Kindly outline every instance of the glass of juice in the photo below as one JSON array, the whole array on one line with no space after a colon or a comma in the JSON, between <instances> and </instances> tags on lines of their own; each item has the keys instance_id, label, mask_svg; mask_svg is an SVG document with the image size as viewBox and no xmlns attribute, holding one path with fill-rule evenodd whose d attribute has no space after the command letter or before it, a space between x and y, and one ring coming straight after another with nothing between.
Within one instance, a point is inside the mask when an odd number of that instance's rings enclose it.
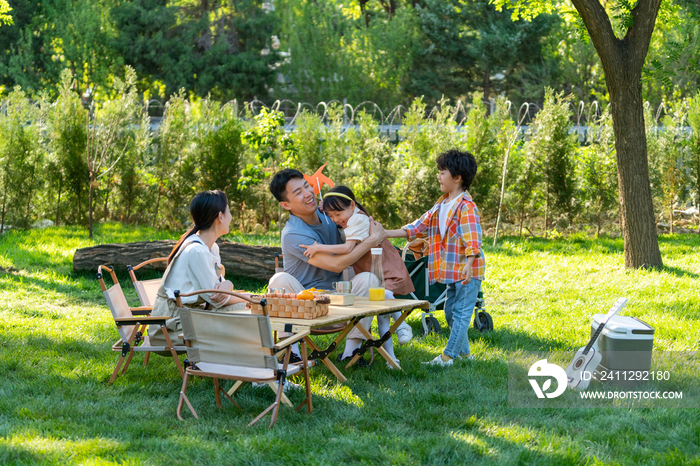
<instances>
[{"instance_id":1,"label":"glass of juice","mask_svg":"<svg viewBox=\"0 0 700 466\"><path fill-rule=\"evenodd\" d=\"M372 301L383 301L385 298L385 288L381 287L383 288L369 288L369 300Z\"/></svg>"},{"instance_id":2,"label":"glass of juice","mask_svg":"<svg viewBox=\"0 0 700 466\"><path fill-rule=\"evenodd\" d=\"M374 286L370 286L369 291L369 301L383 301L385 298L385 286L382 263L382 255L383 251L382 248L371 248L371 256L372 260L370 273L373 275L372 280L376 283Z\"/></svg>"}]
</instances>

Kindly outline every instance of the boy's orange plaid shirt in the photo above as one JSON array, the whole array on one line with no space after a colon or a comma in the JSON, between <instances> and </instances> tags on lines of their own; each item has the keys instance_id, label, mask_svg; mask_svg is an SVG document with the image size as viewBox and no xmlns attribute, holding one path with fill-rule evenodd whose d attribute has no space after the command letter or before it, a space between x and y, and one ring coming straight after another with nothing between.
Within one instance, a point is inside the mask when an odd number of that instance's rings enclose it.
<instances>
[{"instance_id":1,"label":"boy's orange plaid shirt","mask_svg":"<svg viewBox=\"0 0 700 466\"><path fill-rule=\"evenodd\" d=\"M443 195L430 210L413 223L402 227L408 232L409 240L420 238L426 238L429 243L429 262L428 266L430 283L455 283L462 280L461 271L466 264L467 256L477 256L472 263L472 278L483 280L485 273L485 258L481 248L482 234L478 210L469 193L465 192L449 212L445 237L440 237L439 224L439 215L440 205L449 195Z\"/></svg>"}]
</instances>

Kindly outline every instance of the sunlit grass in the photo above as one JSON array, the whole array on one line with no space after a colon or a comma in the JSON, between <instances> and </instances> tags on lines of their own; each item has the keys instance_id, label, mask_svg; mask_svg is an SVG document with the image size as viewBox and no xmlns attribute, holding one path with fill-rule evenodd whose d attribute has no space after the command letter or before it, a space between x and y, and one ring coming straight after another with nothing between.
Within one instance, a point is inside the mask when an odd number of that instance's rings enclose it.
<instances>
[{"instance_id":1,"label":"sunlit grass","mask_svg":"<svg viewBox=\"0 0 700 466\"><path fill-rule=\"evenodd\" d=\"M277 426L269 432L263 422L251 429L245 425L272 401L272 391L245 386L237 396L243 412L226 403L222 411L215 406L211 381L195 380L188 391L201 420L186 413L184 422L176 421L175 412L180 381L172 362L155 356L147 368L138 354L126 374L109 387L105 386L118 356L109 349L118 335L94 276L71 272L74 249L105 243L177 238L182 232L160 232L149 228L100 224L92 241L83 228L67 227L7 232L0 240L0 464L404 464L700 464L699 409L511 409L507 403L507 360L519 352L552 350L572 352L587 342L592 314L605 312L619 295L631 298L624 314L635 316L656 328L654 349L698 350L700 330L700 239L696 236L662 236L660 242L665 265L663 270L631 271L624 269L622 240L578 237L560 240L501 238L498 248L485 247L488 264L484 292L496 329L484 335L470 330L470 343L477 360L444 370L419 364L435 356L446 344L448 333L416 338L396 351L404 371L389 371L378 355L370 370L347 370L348 383L340 385L324 366L311 370L315 412L311 416L282 407ZM274 234L248 237L231 235L226 239L276 245ZM259 292L263 282L233 278L235 284ZM136 304L136 296L125 277L122 282L129 301ZM419 334L420 314L414 313L408 321ZM301 394L290 394L293 403L299 403ZM441 312L436 317L446 326Z\"/></svg>"}]
</instances>

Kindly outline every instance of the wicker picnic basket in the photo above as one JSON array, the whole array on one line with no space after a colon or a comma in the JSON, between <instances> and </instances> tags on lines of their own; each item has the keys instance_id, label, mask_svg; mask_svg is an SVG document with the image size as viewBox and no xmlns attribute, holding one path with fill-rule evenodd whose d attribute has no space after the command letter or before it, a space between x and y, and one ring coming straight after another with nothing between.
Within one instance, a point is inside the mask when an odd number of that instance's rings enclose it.
<instances>
[{"instance_id":1,"label":"wicker picnic basket","mask_svg":"<svg viewBox=\"0 0 700 466\"><path fill-rule=\"evenodd\" d=\"M269 294L254 296L253 297L259 299L264 297L267 301L269 317L308 319L313 319L328 314L330 301L327 295L316 295L313 300L307 300L297 299L295 294L274 294ZM261 304L256 304L248 303L247 306L253 314L263 314L263 310Z\"/></svg>"}]
</instances>

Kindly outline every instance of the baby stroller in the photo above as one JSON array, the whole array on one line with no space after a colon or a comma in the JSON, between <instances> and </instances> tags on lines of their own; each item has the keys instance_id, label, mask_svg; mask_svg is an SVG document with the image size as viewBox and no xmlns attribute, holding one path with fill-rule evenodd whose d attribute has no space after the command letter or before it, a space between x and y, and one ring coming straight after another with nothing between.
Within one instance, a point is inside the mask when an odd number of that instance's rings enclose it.
<instances>
[{"instance_id":1,"label":"baby stroller","mask_svg":"<svg viewBox=\"0 0 700 466\"><path fill-rule=\"evenodd\" d=\"M417 239L405 245L402 251L402 257L416 290L408 295L397 295L396 298L403 299L428 300L431 308L423 311L421 318L422 327L421 334L425 336L432 332L438 333L442 330L438 321L432 314L437 310L443 310L446 299L446 285L439 283L429 285L428 262L428 242L423 239ZM493 329L493 320L489 313L485 311L483 293L479 292L474 312L474 328L482 333Z\"/></svg>"}]
</instances>

